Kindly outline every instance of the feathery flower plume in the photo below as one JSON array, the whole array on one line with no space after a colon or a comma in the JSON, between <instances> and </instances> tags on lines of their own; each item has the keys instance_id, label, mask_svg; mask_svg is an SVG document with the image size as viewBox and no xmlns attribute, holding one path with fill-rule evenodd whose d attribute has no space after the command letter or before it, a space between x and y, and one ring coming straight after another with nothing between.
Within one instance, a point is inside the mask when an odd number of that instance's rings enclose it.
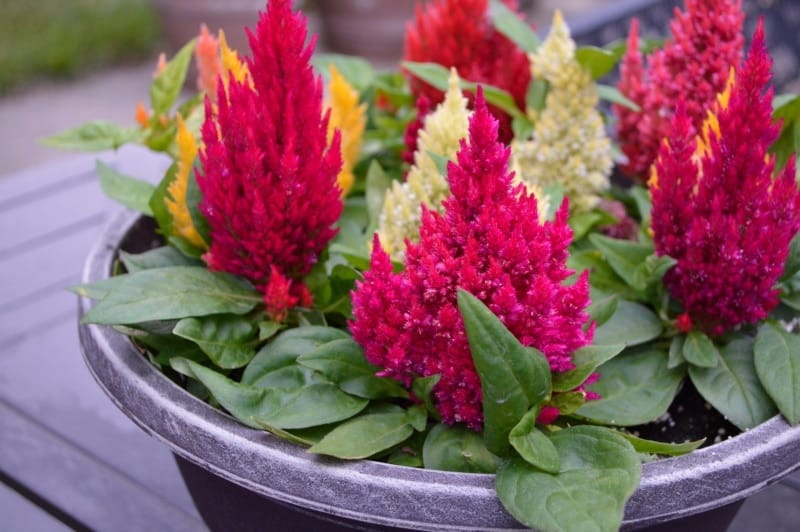
<instances>
[{"instance_id":1,"label":"feathery flower plume","mask_svg":"<svg viewBox=\"0 0 800 532\"><path fill-rule=\"evenodd\" d=\"M613 162L611 157L610 140L606 134L602 118L596 109L599 100L596 87L589 72L580 65L575 57L575 44L560 12L556 10L549 35L531 58L533 76L547 81L549 86L544 109L536 114L532 140L514 142L512 150L519 176L524 183L545 186L556 183L562 184L574 211L588 211L599 202L598 193L609 188L609 177Z\"/></svg>"},{"instance_id":2,"label":"feathery flower plume","mask_svg":"<svg viewBox=\"0 0 800 532\"><path fill-rule=\"evenodd\" d=\"M247 82L252 89L252 83L247 66L239 57L237 52L229 47L223 30L220 28L218 37L222 67L222 80L227 91L230 75L238 82L243 83Z\"/></svg>"},{"instance_id":3,"label":"feathery flower plume","mask_svg":"<svg viewBox=\"0 0 800 532\"><path fill-rule=\"evenodd\" d=\"M680 105L673 120L671 136L662 145L654 167L651 189L653 201L652 226L657 253L675 258L678 263L665 275L665 284L673 297L683 305L683 313L678 317L677 326L684 331L697 329L717 336L741 324L761 321L778 304L778 290L774 287L782 273L791 240L800 227L800 201L793 160L773 179L775 158L767 151L778 135L779 126L772 123L772 89L765 90L770 78L771 61L764 43L763 27L760 22L747 58L733 76L731 86L719 97L709 114L698 138L688 110Z\"/></svg>"},{"instance_id":4,"label":"feathery flower plume","mask_svg":"<svg viewBox=\"0 0 800 532\"><path fill-rule=\"evenodd\" d=\"M188 129L182 117L178 113L177 118L177 131L176 142L178 151L177 164L177 173L175 178L168 186L165 201L166 207L172 218L172 228L175 234L185 239L194 246L203 250L209 247L197 230L192 220L187 202L187 191L189 179L198 150L197 142L194 136Z\"/></svg>"},{"instance_id":5,"label":"feathery flower plume","mask_svg":"<svg viewBox=\"0 0 800 532\"><path fill-rule=\"evenodd\" d=\"M210 268L246 277L265 294L265 303L274 316L280 317L291 300L310 302L308 290L302 280L318 260L318 256L335 234L334 224L343 209L336 178L341 167L340 136L336 133L329 147L327 141L328 118L322 114L322 82L313 73L310 62L315 40L306 45L306 20L301 14L292 12L290 0L272 0L261 14L254 32L247 30L253 57L247 60L252 84L231 79L227 88L221 85L217 113L213 113L211 100L206 98L206 119L202 128L203 148L199 151L203 168L197 180L204 197L200 207L209 222L211 241L209 250L204 257Z\"/></svg>"},{"instance_id":6,"label":"feathery flower plume","mask_svg":"<svg viewBox=\"0 0 800 532\"><path fill-rule=\"evenodd\" d=\"M375 236L370 267L352 295L355 320L350 325L354 337L364 348L368 361L382 367L381 375L390 376L408 386L415 376L442 375L432 394L445 424L462 422L479 431L483 421L480 380L473 363L461 315L457 307L457 288L463 288L482 300L523 344L536 347L545 354L554 372L572 369L571 352L591 342L593 327L585 331L590 290L585 272L571 287L562 284L571 273L565 265L572 234L567 222L566 202L552 222L538 223L537 200L521 186L513 186L508 166L509 150L498 141L498 122L491 117L480 89L469 127L469 141L462 140L456 163L450 162L448 174L452 195L444 201L444 214L424 209L419 244L408 245L404 272L393 273L391 261Z\"/></svg>"},{"instance_id":7,"label":"feathery flower plume","mask_svg":"<svg viewBox=\"0 0 800 532\"><path fill-rule=\"evenodd\" d=\"M448 183L431 154L454 160L462 138L467 137L470 112L467 108L467 101L461 92L459 76L454 68L450 72L449 87L444 100L434 111L426 116L417 139L417 150L414 155L414 164L409 171L405 183L394 181L392 189L387 191L378 231L383 247L394 260L402 261L405 254L405 241L418 242L423 205L430 209L441 212L442 202L450 192Z\"/></svg>"},{"instance_id":8,"label":"feathery flower plume","mask_svg":"<svg viewBox=\"0 0 800 532\"><path fill-rule=\"evenodd\" d=\"M328 126L328 142L333 140L335 130L339 130L341 134L341 143L343 166L337 178L343 196L346 196L353 184L354 180L353 169L358 161L364 131L366 124L366 104L358 104L359 94L340 73L336 67L331 64L330 68L331 78L328 89L328 98L323 107L330 109L330 118Z\"/></svg>"},{"instance_id":9,"label":"feathery flower plume","mask_svg":"<svg viewBox=\"0 0 800 532\"><path fill-rule=\"evenodd\" d=\"M730 68L738 64L742 54L743 41L742 28L744 17L740 0L685 0L686 11L682 12L676 8L674 17L670 24L672 39L667 41L663 49L655 51L648 59L646 69L639 47L638 22L632 22L627 51L622 63L619 89L626 96L640 106L641 110L636 112L618 105L613 106L619 120L617 135L629 163L622 167L626 173L646 179L657 154L661 140L669 135L671 118L678 102L682 101L693 128L698 131L705 117L705 109L714 101L715 95L724 89Z\"/></svg>"},{"instance_id":10,"label":"feathery flower plume","mask_svg":"<svg viewBox=\"0 0 800 532\"><path fill-rule=\"evenodd\" d=\"M219 56L219 40L210 34L207 26L202 23L195 50L195 61L198 73L197 80L197 89L209 95L214 102L216 99L217 91L218 77L221 71L221 64Z\"/></svg>"},{"instance_id":11,"label":"feathery flower plume","mask_svg":"<svg viewBox=\"0 0 800 532\"><path fill-rule=\"evenodd\" d=\"M414 22L408 25L406 34L404 60L419 62L434 62L449 68L455 67L463 79L490 84L508 91L512 96L520 109L524 109L527 89L530 82L530 68L526 54L507 38L495 30L488 16L488 0L434 0L417 6ZM417 79L411 78L411 88L415 96L425 95L434 106L443 100L444 95L441 91ZM511 121L509 116L500 109L492 108L492 114L500 120L501 139L507 143L512 139ZM517 9L517 0L503 0L513 10Z\"/></svg>"}]
</instances>

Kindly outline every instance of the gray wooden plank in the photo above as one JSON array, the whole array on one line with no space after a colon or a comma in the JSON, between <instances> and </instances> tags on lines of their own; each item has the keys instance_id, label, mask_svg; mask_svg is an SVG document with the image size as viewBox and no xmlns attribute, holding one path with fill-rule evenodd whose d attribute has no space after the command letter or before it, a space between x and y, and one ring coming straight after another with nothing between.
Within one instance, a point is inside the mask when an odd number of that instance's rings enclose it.
<instances>
[{"instance_id":1,"label":"gray wooden plank","mask_svg":"<svg viewBox=\"0 0 800 532\"><path fill-rule=\"evenodd\" d=\"M196 531L205 529L197 517L166 501L143 486L47 429L5 401L0 400L0 471L50 504L92 530L151 530Z\"/></svg>"}]
</instances>

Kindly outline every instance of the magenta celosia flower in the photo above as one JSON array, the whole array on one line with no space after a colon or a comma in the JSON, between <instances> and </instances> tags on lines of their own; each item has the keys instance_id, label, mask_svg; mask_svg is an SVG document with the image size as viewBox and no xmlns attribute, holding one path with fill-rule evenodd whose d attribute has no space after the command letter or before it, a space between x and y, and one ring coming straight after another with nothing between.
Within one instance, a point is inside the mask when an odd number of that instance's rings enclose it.
<instances>
[{"instance_id":1,"label":"magenta celosia flower","mask_svg":"<svg viewBox=\"0 0 800 532\"><path fill-rule=\"evenodd\" d=\"M535 196L529 195L522 185L514 186L508 168L509 150L497 141L498 125L488 112L482 92L478 91L475 114L470 122L469 142L462 141L456 164L450 162L447 175L453 195L444 201L444 215L424 210L419 244L407 246L405 271L394 274L391 261L375 237L370 268L353 293L353 336L364 348L367 360L383 368L381 374L395 378L408 386L415 376L442 375L432 394L445 424L463 422L478 431L482 424L481 389L457 303L457 288L463 288L482 300L523 344L535 347L545 354L554 372L572 369L571 353L592 340L593 327L583 330L588 319L589 287L586 273L571 287L562 284L571 273L565 265L572 233L567 223L568 208L565 202L553 222L539 223Z\"/></svg>"},{"instance_id":2,"label":"magenta celosia flower","mask_svg":"<svg viewBox=\"0 0 800 532\"><path fill-rule=\"evenodd\" d=\"M777 137L780 127L772 122L772 89L765 90L770 78L771 61L764 43L763 26L759 24L749 53L726 92L721 95L703 127L703 135L696 138L689 113L680 106L673 121L671 135L660 149L651 186L653 203L652 225L657 253L675 258L678 264L665 275L665 283L672 296L684 306L675 326L684 331L695 329L718 335L740 324L761 321L777 304L779 295L775 285L782 273L791 240L800 227L800 196L795 180L794 160L773 179L774 157L767 151Z\"/></svg>"},{"instance_id":3,"label":"magenta celosia flower","mask_svg":"<svg viewBox=\"0 0 800 532\"><path fill-rule=\"evenodd\" d=\"M417 6L414 22L408 25L405 40L404 60L408 61L437 63L448 68L455 67L461 79L494 85L509 92L520 109L524 110L527 90L531 77L530 63L526 53L494 28L488 14L489 0L434 0ZM417 96L424 94L434 107L444 99L444 92L412 77L411 82L412 92ZM492 113L500 122L500 136L505 143L512 139L511 118L499 108L492 108ZM517 0L503 0L513 11L517 9Z\"/></svg>"},{"instance_id":4,"label":"magenta celosia flower","mask_svg":"<svg viewBox=\"0 0 800 532\"><path fill-rule=\"evenodd\" d=\"M300 13L292 13L290 0L271 0L260 17L255 32L247 30L253 57L247 61L253 85L231 78L227 90L221 82L217 110L206 98L206 119L201 131L205 147L200 152L202 168L198 176L198 184L203 194L201 208L209 223L212 244L204 257L210 268L244 276L264 292L267 307L278 316L284 315L285 306L297 302L309 302L309 293L301 281L316 262L320 253L335 234L332 226L341 214L342 205L336 179L341 163L338 132L327 149L327 115L322 117L322 81L314 76L310 63L315 40L306 45L306 22ZM269 288L274 278L278 286Z\"/></svg>"},{"instance_id":5,"label":"magenta celosia flower","mask_svg":"<svg viewBox=\"0 0 800 532\"><path fill-rule=\"evenodd\" d=\"M670 24L672 38L667 41L663 49L654 51L648 58L646 69L639 47L638 21L632 21L627 50L621 66L620 91L642 108L639 113L615 104L614 109L619 119L617 134L622 149L629 161L622 169L630 175L646 178L657 153L661 140L669 134L670 121L678 101L683 101L692 125L699 130L705 116L705 109L724 88L730 68L738 63L741 57L743 43L742 28L744 17L740 0L685 0L686 11L682 12L676 8L674 17Z\"/></svg>"}]
</instances>

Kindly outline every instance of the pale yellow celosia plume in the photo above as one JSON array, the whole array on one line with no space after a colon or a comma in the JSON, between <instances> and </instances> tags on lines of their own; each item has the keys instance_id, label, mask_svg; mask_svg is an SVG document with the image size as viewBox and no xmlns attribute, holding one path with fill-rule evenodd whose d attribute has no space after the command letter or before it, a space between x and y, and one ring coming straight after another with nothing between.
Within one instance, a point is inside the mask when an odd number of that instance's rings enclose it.
<instances>
[{"instance_id":1,"label":"pale yellow celosia plume","mask_svg":"<svg viewBox=\"0 0 800 532\"><path fill-rule=\"evenodd\" d=\"M405 254L405 240L418 241L421 218L422 204L433 210L442 211L441 203L449 194L449 186L445 175L441 173L432 153L448 160L454 160L460 144L460 140L467 137L470 113L467 107L468 103L460 88L460 82L456 69L451 69L449 88L442 103L425 119L418 138L417 149L414 155L414 164L408 172L406 183L395 182L387 192L379 224L378 233L382 246L394 261L402 261Z\"/></svg>"},{"instance_id":2,"label":"pale yellow celosia plume","mask_svg":"<svg viewBox=\"0 0 800 532\"><path fill-rule=\"evenodd\" d=\"M342 168L337 178L343 196L347 195L353 184L354 180L353 169L358 161L366 123L366 104L358 104L359 94L340 73L334 65L330 65L331 76L327 99L324 107L330 110L330 117L328 125L328 144L333 140L334 131L338 129L341 133Z\"/></svg>"},{"instance_id":3,"label":"pale yellow celosia plume","mask_svg":"<svg viewBox=\"0 0 800 532\"><path fill-rule=\"evenodd\" d=\"M589 72L580 65L575 57L575 44L560 12L556 10L550 33L535 54L531 54L533 78L547 81L549 86L543 111L529 111L535 123L532 139L525 141L515 141L512 145L513 166L519 173L518 178L528 185L536 184L543 187L557 183L562 185L574 211L586 211L595 206L599 199L598 193L608 188L610 171L612 167L611 147L601 116L596 109L598 98L597 90Z\"/></svg>"},{"instance_id":4,"label":"pale yellow celosia plume","mask_svg":"<svg viewBox=\"0 0 800 532\"><path fill-rule=\"evenodd\" d=\"M176 142L178 150L177 171L175 179L168 185L165 200L166 207L172 218L172 228L174 235L182 237L194 246L204 250L209 248L195 227L187 203L187 191L190 174L198 151L198 145L195 138L185 125L182 117L178 113L177 118L177 135Z\"/></svg>"}]
</instances>

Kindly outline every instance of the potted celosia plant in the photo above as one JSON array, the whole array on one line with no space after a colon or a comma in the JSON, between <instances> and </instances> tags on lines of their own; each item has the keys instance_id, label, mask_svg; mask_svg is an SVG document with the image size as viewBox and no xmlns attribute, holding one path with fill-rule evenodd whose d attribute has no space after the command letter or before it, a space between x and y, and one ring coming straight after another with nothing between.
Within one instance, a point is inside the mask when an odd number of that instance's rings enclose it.
<instances>
[{"instance_id":1,"label":"potted celosia plant","mask_svg":"<svg viewBox=\"0 0 800 532\"><path fill-rule=\"evenodd\" d=\"M576 47L560 14L542 43L507 5L475 0L429 2L409 29L404 73L377 73L357 58L316 57L329 81L327 95L312 68L313 39L307 44L305 20L286 0L272 0L249 35L251 55L244 59L206 32L158 69L148 109L139 108L139 127L124 129L96 123L50 140L58 145L110 146L136 141L171 154L175 161L157 187L98 168L108 191L154 219L124 215L110 227L89 259L82 298L82 342L88 363L100 383L132 418L170 445L211 528L239 528L281 515L280 504L298 508L291 525L317 527L326 520L354 526L434 529L538 528L545 530L611 530L684 518L731 504L798 467L800 341L794 333L799 250L800 204L792 154L770 154L783 127L774 121L768 55L761 26L743 60L740 3L688 1L665 45L645 62L639 52L635 22L623 64L621 92L595 83L616 61L612 51ZM613 148L597 107L600 96L614 101L627 169L648 186L612 187ZM174 109L193 49L197 53L200 93ZM736 510L726 506L703 526L724 529ZM774 111L791 123L796 117L796 98L788 98ZM687 44L700 42L729 52L695 56ZM696 452L708 437L750 431ZM675 96L692 83L704 87L689 100Z\"/></svg>"}]
</instances>

